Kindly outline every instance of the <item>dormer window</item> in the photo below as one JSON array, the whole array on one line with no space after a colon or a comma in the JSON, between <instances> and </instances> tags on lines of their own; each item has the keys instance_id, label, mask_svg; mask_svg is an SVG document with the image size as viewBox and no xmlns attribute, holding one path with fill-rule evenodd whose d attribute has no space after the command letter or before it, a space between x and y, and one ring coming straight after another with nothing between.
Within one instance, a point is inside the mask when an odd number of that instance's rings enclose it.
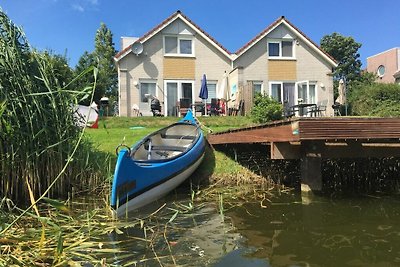
<instances>
[{"instance_id":1,"label":"dormer window","mask_svg":"<svg viewBox=\"0 0 400 267\"><path fill-rule=\"evenodd\" d=\"M293 49L294 51L293 41L291 40L278 40L276 41L269 41L268 44L268 54L269 58L294 58L294 54Z\"/></svg>"},{"instance_id":2,"label":"dormer window","mask_svg":"<svg viewBox=\"0 0 400 267\"><path fill-rule=\"evenodd\" d=\"M192 38L188 37L174 36L164 36L164 55L171 56L194 56L193 42Z\"/></svg>"}]
</instances>

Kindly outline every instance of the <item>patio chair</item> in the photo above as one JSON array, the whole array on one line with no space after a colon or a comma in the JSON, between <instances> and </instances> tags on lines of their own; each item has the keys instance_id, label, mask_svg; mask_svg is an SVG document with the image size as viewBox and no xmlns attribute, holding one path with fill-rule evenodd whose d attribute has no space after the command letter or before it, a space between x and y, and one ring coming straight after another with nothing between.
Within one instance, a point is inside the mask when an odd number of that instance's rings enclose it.
<instances>
[{"instance_id":1,"label":"patio chair","mask_svg":"<svg viewBox=\"0 0 400 267\"><path fill-rule=\"evenodd\" d=\"M209 115L214 115L219 116L222 112L222 110L220 104L220 100L216 98L212 98L211 101L211 103L209 111Z\"/></svg>"},{"instance_id":2,"label":"patio chair","mask_svg":"<svg viewBox=\"0 0 400 267\"><path fill-rule=\"evenodd\" d=\"M181 98L179 102L179 110L180 116L185 116L187 112L191 105L191 99L189 98Z\"/></svg>"},{"instance_id":3,"label":"patio chair","mask_svg":"<svg viewBox=\"0 0 400 267\"><path fill-rule=\"evenodd\" d=\"M293 107L289 106L289 104L286 100L283 104L283 116L286 118L290 118L294 116L295 116L295 111Z\"/></svg>"},{"instance_id":4,"label":"patio chair","mask_svg":"<svg viewBox=\"0 0 400 267\"><path fill-rule=\"evenodd\" d=\"M334 111L334 116L341 116L340 107L341 109L341 104L337 102L335 102L332 106L332 107Z\"/></svg>"}]
</instances>

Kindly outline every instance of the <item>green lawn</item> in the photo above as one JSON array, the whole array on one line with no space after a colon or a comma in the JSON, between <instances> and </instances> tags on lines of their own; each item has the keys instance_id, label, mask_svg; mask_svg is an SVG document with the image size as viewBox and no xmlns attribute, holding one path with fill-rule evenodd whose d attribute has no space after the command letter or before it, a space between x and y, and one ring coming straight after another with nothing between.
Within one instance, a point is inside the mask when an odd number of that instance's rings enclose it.
<instances>
[{"instance_id":1,"label":"green lawn","mask_svg":"<svg viewBox=\"0 0 400 267\"><path fill-rule=\"evenodd\" d=\"M175 117L135 117L131 118L123 117L109 117L99 121L99 129L86 129L86 134L99 150L114 154L116 147L120 144L131 146L145 136L150 133L177 121L179 119ZM208 134L208 129L210 129L214 132L224 131L225 130L248 126L253 124L248 117L237 116L237 117L210 116L208 117L198 117L199 121L204 125L203 129L206 135Z\"/></svg>"},{"instance_id":2,"label":"green lawn","mask_svg":"<svg viewBox=\"0 0 400 267\"><path fill-rule=\"evenodd\" d=\"M145 136L159 129L177 121L177 117L136 117L134 118L112 117L101 120L98 129L86 129L86 135L93 143L95 147L101 151L115 155L115 151L118 145L124 144L130 147ZM216 175L230 175L235 174L241 171L242 167L222 153L211 149L207 149L205 159L199 169L200 173L209 176L211 172ZM200 122L204 125L203 130L207 136L208 127L214 132L248 126L253 124L248 117L199 117Z\"/></svg>"}]
</instances>

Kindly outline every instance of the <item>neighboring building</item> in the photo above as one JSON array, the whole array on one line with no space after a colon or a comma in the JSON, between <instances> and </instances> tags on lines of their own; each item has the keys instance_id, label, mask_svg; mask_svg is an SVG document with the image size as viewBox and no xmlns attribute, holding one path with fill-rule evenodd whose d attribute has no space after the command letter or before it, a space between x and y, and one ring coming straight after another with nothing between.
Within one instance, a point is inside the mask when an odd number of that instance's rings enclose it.
<instances>
[{"instance_id":1,"label":"neighboring building","mask_svg":"<svg viewBox=\"0 0 400 267\"><path fill-rule=\"evenodd\" d=\"M203 74L206 74L209 93L208 103L216 97L218 88L228 79L228 87L231 93L236 92L236 105L238 99L244 100L246 112L252 107L254 93L259 92L271 96L282 102L286 102L290 105L297 104L299 99L306 103L316 103L327 107L326 115L332 115L333 93L333 87L332 68L338 66L334 60L284 17L279 18L262 32L235 53L231 53L181 12L178 11L137 40L122 38L123 49L115 57L119 80L119 108L120 116L133 116L132 107L139 107L142 113L149 113L150 109L147 94L151 94L162 101L164 115L171 116L176 115L176 106L180 98L189 98L191 103L202 100L198 97ZM231 106L235 104L231 101L227 104Z\"/></svg>"},{"instance_id":2,"label":"neighboring building","mask_svg":"<svg viewBox=\"0 0 400 267\"><path fill-rule=\"evenodd\" d=\"M400 83L400 48L393 48L388 50L372 56L367 58L367 71L369 72L376 73L378 77L378 82L387 83Z\"/></svg>"}]
</instances>

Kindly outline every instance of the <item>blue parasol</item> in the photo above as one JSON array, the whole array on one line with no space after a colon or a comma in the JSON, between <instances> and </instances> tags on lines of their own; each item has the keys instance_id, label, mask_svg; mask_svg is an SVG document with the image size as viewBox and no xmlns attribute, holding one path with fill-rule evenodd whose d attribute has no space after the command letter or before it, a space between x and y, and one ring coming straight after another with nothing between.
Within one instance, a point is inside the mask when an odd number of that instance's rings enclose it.
<instances>
[{"instance_id":1,"label":"blue parasol","mask_svg":"<svg viewBox=\"0 0 400 267\"><path fill-rule=\"evenodd\" d=\"M208 98L208 92L206 76L207 75L203 74L202 82L200 91L199 96L200 98L204 100Z\"/></svg>"},{"instance_id":2,"label":"blue parasol","mask_svg":"<svg viewBox=\"0 0 400 267\"><path fill-rule=\"evenodd\" d=\"M206 76L204 73L203 76L200 90L199 97L204 100L205 115L207 115L207 103L206 103L208 96L208 92Z\"/></svg>"}]
</instances>

